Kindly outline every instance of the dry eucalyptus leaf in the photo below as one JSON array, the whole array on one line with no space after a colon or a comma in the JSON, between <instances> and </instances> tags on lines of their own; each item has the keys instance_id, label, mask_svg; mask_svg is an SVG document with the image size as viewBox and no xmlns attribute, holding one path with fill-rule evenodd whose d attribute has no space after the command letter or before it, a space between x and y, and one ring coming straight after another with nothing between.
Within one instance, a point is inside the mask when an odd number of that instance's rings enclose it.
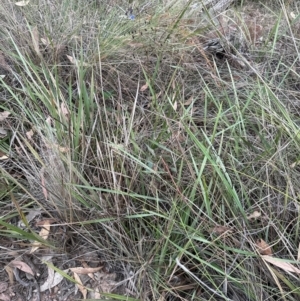
<instances>
[{"instance_id":1,"label":"dry eucalyptus leaf","mask_svg":"<svg viewBox=\"0 0 300 301\"><path fill-rule=\"evenodd\" d=\"M0 126L0 138L3 138L7 136L7 132L4 128Z\"/></svg>"},{"instance_id":2,"label":"dry eucalyptus leaf","mask_svg":"<svg viewBox=\"0 0 300 301\"><path fill-rule=\"evenodd\" d=\"M101 297L101 293L100 295L99 289L100 288L96 287L95 291L94 295L95 293L94 298L96 299L100 299Z\"/></svg>"},{"instance_id":3,"label":"dry eucalyptus leaf","mask_svg":"<svg viewBox=\"0 0 300 301\"><path fill-rule=\"evenodd\" d=\"M232 233L232 229L229 227L223 226L217 225L219 226L214 226L216 227L211 228L210 232L213 233L220 235L226 232L231 233Z\"/></svg>"},{"instance_id":4,"label":"dry eucalyptus leaf","mask_svg":"<svg viewBox=\"0 0 300 301\"><path fill-rule=\"evenodd\" d=\"M25 262L14 260L9 263L9 266L13 268L17 268L22 271L31 275L34 276L34 273L30 267Z\"/></svg>"},{"instance_id":5,"label":"dry eucalyptus leaf","mask_svg":"<svg viewBox=\"0 0 300 301\"><path fill-rule=\"evenodd\" d=\"M5 270L7 273L9 277L9 281L10 285L13 285L14 283L14 279L13 268L9 266L5 266Z\"/></svg>"},{"instance_id":6,"label":"dry eucalyptus leaf","mask_svg":"<svg viewBox=\"0 0 300 301\"><path fill-rule=\"evenodd\" d=\"M77 282L76 285L82 294L83 295L83 299L85 300L87 296L87 290L83 285L81 280L78 274L74 272L73 271L74 278L76 281Z\"/></svg>"},{"instance_id":7,"label":"dry eucalyptus leaf","mask_svg":"<svg viewBox=\"0 0 300 301\"><path fill-rule=\"evenodd\" d=\"M144 84L146 85L143 85L140 89L141 93L142 92L148 89L148 84Z\"/></svg>"},{"instance_id":8,"label":"dry eucalyptus leaf","mask_svg":"<svg viewBox=\"0 0 300 301\"><path fill-rule=\"evenodd\" d=\"M297 268L290 263L286 262L285 263L282 259L271 257L273 256L263 255L262 258L266 261L282 269L287 272L290 272L300 274L300 269Z\"/></svg>"},{"instance_id":9,"label":"dry eucalyptus leaf","mask_svg":"<svg viewBox=\"0 0 300 301\"><path fill-rule=\"evenodd\" d=\"M57 272L53 272L55 271L49 267L48 268L48 277L46 281L40 287L40 292L43 292L54 287L60 283L64 278L62 275ZM67 270L63 270L63 272L68 273L69 269L65 269Z\"/></svg>"},{"instance_id":10,"label":"dry eucalyptus leaf","mask_svg":"<svg viewBox=\"0 0 300 301\"><path fill-rule=\"evenodd\" d=\"M78 267L70 268L71 271L78 274L86 274L93 273L97 272L103 268L102 266L100 267L95 268L87 267Z\"/></svg>"},{"instance_id":11,"label":"dry eucalyptus leaf","mask_svg":"<svg viewBox=\"0 0 300 301\"><path fill-rule=\"evenodd\" d=\"M84 268L90 268L87 263L83 261L82 264ZM92 273L88 273L88 276L92 279L94 280L94 274Z\"/></svg>"},{"instance_id":12,"label":"dry eucalyptus leaf","mask_svg":"<svg viewBox=\"0 0 300 301\"><path fill-rule=\"evenodd\" d=\"M272 255L272 250L270 246L262 239L258 239L256 242L256 245L258 250L261 255Z\"/></svg>"},{"instance_id":13,"label":"dry eucalyptus leaf","mask_svg":"<svg viewBox=\"0 0 300 301\"><path fill-rule=\"evenodd\" d=\"M183 104L186 106L190 105L193 101L194 97L192 96Z\"/></svg>"},{"instance_id":14,"label":"dry eucalyptus leaf","mask_svg":"<svg viewBox=\"0 0 300 301\"><path fill-rule=\"evenodd\" d=\"M1 152L0 155L0 161L9 159L10 158Z\"/></svg>"},{"instance_id":15,"label":"dry eucalyptus leaf","mask_svg":"<svg viewBox=\"0 0 300 301\"><path fill-rule=\"evenodd\" d=\"M253 213L247 216L248 221L250 219L256 219L260 217L261 216L261 212L257 211L254 211Z\"/></svg>"},{"instance_id":16,"label":"dry eucalyptus leaf","mask_svg":"<svg viewBox=\"0 0 300 301\"><path fill-rule=\"evenodd\" d=\"M50 220L48 219L49 220L45 220L41 230L39 234L39 236L43 238L45 240L47 240L48 237L50 232ZM31 254L37 250L42 244L39 242L34 242L33 245L32 250L31 248L30 254Z\"/></svg>"},{"instance_id":17,"label":"dry eucalyptus leaf","mask_svg":"<svg viewBox=\"0 0 300 301\"><path fill-rule=\"evenodd\" d=\"M45 219L37 222L35 225L37 226L41 226L55 223L57 222L57 220L53 218L48 218L50 219Z\"/></svg>"},{"instance_id":18,"label":"dry eucalyptus leaf","mask_svg":"<svg viewBox=\"0 0 300 301\"><path fill-rule=\"evenodd\" d=\"M26 132L26 135L29 140L32 140L32 138L34 134L33 130L31 129L30 131Z\"/></svg>"}]
</instances>

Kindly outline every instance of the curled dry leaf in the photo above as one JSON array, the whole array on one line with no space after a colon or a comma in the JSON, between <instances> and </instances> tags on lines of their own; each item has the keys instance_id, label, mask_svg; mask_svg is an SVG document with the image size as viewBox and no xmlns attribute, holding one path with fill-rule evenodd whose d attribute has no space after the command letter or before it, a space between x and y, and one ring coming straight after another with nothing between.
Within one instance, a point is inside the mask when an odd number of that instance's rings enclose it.
<instances>
[{"instance_id":1,"label":"curled dry leaf","mask_svg":"<svg viewBox=\"0 0 300 301\"><path fill-rule=\"evenodd\" d=\"M90 268L87 263L83 261L82 264L84 268ZM92 279L94 280L94 274L92 273L88 273L88 276Z\"/></svg>"},{"instance_id":2,"label":"curled dry leaf","mask_svg":"<svg viewBox=\"0 0 300 301\"><path fill-rule=\"evenodd\" d=\"M0 113L0 122L4 121L11 113L8 111L4 111Z\"/></svg>"},{"instance_id":3,"label":"curled dry leaf","mask_svg":"<svg viewBox=\"0 0 300 301\"><path fill-rule=\"evenodd\" d=\"M7 132L4 128L0 126L0 138L3 138L7 136Z\"/></svg>"},{"instance_id":4,"label":"curled dry leaf","mask_svg":"<svg viewBox=\"0 0 300 301\"><path fill-rule=\"evenodd\" d=\"M41 230L39 234L39 236L41 236L45 241L48 237L50 232L51 223L50 225L50 220L48 219L49 220L45 220ZM35 242L34 241L33 246L31 250L30 253L31 254L37 250L42 244L39 242Z\"/></svg>"},{"instance_id":5,"label":"curled dry leaf","mask_svg":"<svg viewBox=\"0 0 300 301\"><path fill-rule=\"evenodd\" d=\"M9 158L6 154L1 151L0 152L0 161L3 160L5 160Z\"/></svg>"},{"instance_id":6,"label":"curled dry leaf","mask_svg":"<svg viewBox=\"0 0 300 301\"><path fill-rule=\"evenodd\" d=\"M5 266L5 270L7 273L9 277L9 281L10 285L13 285L14 283L14 279L13 268L9 266Z\"/></svg>"},{"instance_id":7,"label":"curled dry leaf","mask_svg":"<svg viewBox=\"0 0 300 301\"><path fill-rule=\"evenodd\" d=\"M211 227L210 233L216 234L220 235L226 232L231 233L233 232L231 228L229 227L223 226L217 225L219 226L216 226L212 228Z\"/></svg>"},{"instance_id":8,"label":"curled dry leaf","mask_svg":"<svg viewBox=\"0 0 300 301\"><path fill-rule=\"evenodd\" d=\"M147 83L141 87L140 90L142 92L148 89L148 84Z\"/></svg>"},{"instance_id":9,"label":"curled dry leaf","mask_svg":"<svg viewBox=\"0 0 300 301\"><path fill-rule=\"evenodd\" d=\"M31 129L30 131L26 132L26 135L29 140L32 140L32 138L34 134L33 130Z\"/></svg>"},{"instance_id":10,"label":"curled dry leaf","mask_svg":"<svg viewBox=\"0 0 300 301\"><path fill-rule=\"evenodd\" d=\"M260 212L256 210L257 211L255 211L251 214L247 216L248 221L250 219L256 219L260 217L261 216L261 212Z\"/></svg>"},{"instance_id":11,"label":"curled dry leaf","mask_svg":"<svg viewBox=\"0 0 300 301\"><path fill-rule=\"evenodd\" d=\"M185 102L184 103L185 107L186 106L190 105L193 101L193 96L192 96Z\"/></svg>"},{"instance_id":12,"label":"curled dry leaf","mask_svg":"<svg viewBox=\"0 0 300 301\"><path fill-rule=\"evenodd\" d=\"M46 225L56 223L57 221L57 220L53 218L48 218L50 219L45 219L37 222L35 225L38 226L44 226L46 223Z\"/></svg>"},{"instance_id":13,"label":"curled dry leaf","mask_svg":"<svg viewBox=\"0 0 300 301\"><path fill-rule=\"evenodd\" d=\"M33 276L34 276L34 272L32 270L25 262L14 260L9 263L9 266L12 268L17 268L24 272L29 274Z\"/></svg>"},{"instance_id":14,"label":"curled dry leaf","mask_svg":"<svg viewBox=\"0 0 300 301\"><path fill-rule=\"evenodd\" d=\"M74 279L75 279L77 283L76 284L78 288L81 292L83 296L84 301L85 300L87 296L87 290L83 285L81 280L78 274L74 272L73 271Z\"/></svg>"},{"instance_id":15,"label":"curled dry leaf","mask_svg":"<svg viewBox=\"0 0 300 301\"><path fill-rule=\"evenodd\" d=\"M290 263L283 260L279 258L275 258L271 256L265 255L263 255L262 258L266 261L282 269L287 272L290 272L300 274L300 269L297 268Z\"/></svg>"},{"instance_id":16,"label":"curled dry leaf","mask_svg":"<svg viewBox=\"0 0 300 301\"><path fill-rule=\"evenodd\" d=\"M258 251L261 255L272 255L272 250L270 246L262 239L258 239L256 242L256 244Z\"/></svg>"}]
</instances>

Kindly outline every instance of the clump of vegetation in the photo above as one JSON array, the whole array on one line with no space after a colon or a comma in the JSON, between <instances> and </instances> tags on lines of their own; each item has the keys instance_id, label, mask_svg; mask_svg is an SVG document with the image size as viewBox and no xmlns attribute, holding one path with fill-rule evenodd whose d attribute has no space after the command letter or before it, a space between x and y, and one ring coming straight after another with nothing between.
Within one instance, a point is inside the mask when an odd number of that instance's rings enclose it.
<instances>
[{"instance_id":1,"label":"clump of vegetation","mask_svg":"<svg viewBox=\"0 0 300 301\"><path fill-rule=\"evenodd\" d=\"M38 259L51 250L57 255L53 263L58 271L65 270L66 262L82 260L87 253L94 255L105 267L107 273L115 272L117 277L110 291L102 290L102 297L118 300L299 300L297 257L299 242L299 98L299 8L291 2L285 6L279 1L270 1L264 4L243 1L212 18L199 3L175 1L137 1L130 4L126 1L32 0L15 3L5 0L1 6L0 99L1 203L0 235L6 249L2 249L2 267L18 255L31 252L34 240L40 244L33 256ZM37 235L39 228L26 217L34 210L40 210L39 221L51 219L50 235L45 239ZM20 220L26 226L22 230Z\"/></svg>"}]
</instances>

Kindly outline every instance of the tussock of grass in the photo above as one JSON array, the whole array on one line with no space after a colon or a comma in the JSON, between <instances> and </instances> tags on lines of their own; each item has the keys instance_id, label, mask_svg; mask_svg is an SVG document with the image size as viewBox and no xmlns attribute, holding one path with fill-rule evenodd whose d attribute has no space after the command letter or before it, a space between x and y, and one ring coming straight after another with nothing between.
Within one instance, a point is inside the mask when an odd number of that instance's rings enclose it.
<instances>
[{"instance_id":1,"label":"tussock of grass","mask_svg":"<svg viewBox=\"0 0 300 301\"><path fill-rule=\"evenodd\" d=\"M190 3L140 3L135 9L135 21L125 16L129 5L124 1L108 1L101 5L96 1L71 1L31 1L28 6L18 7L6 0L0 8L2 42L0 46L5 64L1 66L6 76L1 81L1 110L10 111L11 115L4 123L11 133L1 141L1 148L10 158L2 162L2 177L0 194L2 198L1 236L28 240L32 237L14 226L13 217L32 208L42 208L44 217L51 217L68 226L73 235L62 247L54 237L53 245L59 253L72 255L82 247L96 251L108 267L120 274L120 285L112 298L141 300L298 300L297 277L265 263L257 250L257 240L262 239L271 245L275 257L296 261L299 241L298 199L299 127L299 32L297 8L287 4L281 14L280 4L260 6L243 2L220 16L216 25ZM245 54L236 42L227 47L232 55L215 56L203 50L205 43L213 37L229 42L231 28L248 45ZM248 219L253 212L259 212L259 218ZM19 205L11 206L11 194ZM40 54L34 44L38 41ZM1 251L8 259L10 254ZM292 11L297 19L290 17Z\"/></svg>"}]
</instances>

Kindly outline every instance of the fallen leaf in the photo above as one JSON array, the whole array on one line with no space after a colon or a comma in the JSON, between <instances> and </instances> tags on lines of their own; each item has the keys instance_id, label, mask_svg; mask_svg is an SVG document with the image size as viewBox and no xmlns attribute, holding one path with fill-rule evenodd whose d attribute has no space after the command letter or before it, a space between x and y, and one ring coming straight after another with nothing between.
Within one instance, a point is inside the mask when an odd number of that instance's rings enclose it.
<instances>
[{"instance_id":1,"label":"fallen leaf","mask_svg":"<svg viewBox=\"0 0 300 301\"><path fill-rule=\"evenodd\" d=\"M34 276L34 273L30 267L26 263L21 261L14 260L9 263L9 266L13 268L17 268L22 271L31 275Z\"/></svg>"},{"instance_id":2,"label":"fallen leaf","mask_svg":"<svg viewBox=\"0 0 300 301\"><path fill-rule=\"evenodd\" d=\"M4 121L11 113L8 111L4 111L0 113L0 122Z\"/></svg>"},{"instance_id":3,"label":"fallen leaf","mask_svg":"<svg viewBox=\"0 0 300 301\"><path fill-rule=\"evenodd\" d=\"M248 221L250 219L256 219L261 216L261 212L257 211L254 211L253 213L247 216Z\"/></svg>"},{"instance_id":4,"label":"fallen leaf","mask_svg":"<svg viewBox=\"0 0 300 301\"><path fill-rule=\"evenodd\" d=\"M218 226L220 225L216 226L210 229L210 233L214 233L220 235L226 232L231 233L232 233L232 229L230 227L222 226Z\"/></svg>"},{"instance_id":5,"label":"fallen leaf","mask_svg":"<svg viewBox=\"0 0 300 301\"><path fill-rule=\"evenodd\" d=\"M287 272L290 272L300 274L300 269L297 268L290 263L283 261L283 259L277 258L271 257L273 256L263 255L262 258L266 261L282 269Z\"/></svg>"},{"instance_id":6,"label":"fallen leaf","mask_svg":"<svg viewBox=\"0 0 300 301\"><path fill-rule=\"evenodd\" d=\"M193 101L193 96L192 96L183 104L186 106L190 105Z\"/></svg>"},{"instance_id":7,"label":"fallen leaf","mask_svg":"<svg viewBox=\"0 0 300 301\"><path fill-rule=\"evenodd\" d=\"M41 211L39 210L31 210L27 213L29 214L26 214L25 218L27 222L28 223L30 223L33 219L34 221L35 217L41 214ZM26 226L22 220L21 219L18 223L18 227L24 229Z\"/></svg>"},{"instance_id":8,"label":"fallen leaf","mask_svg":"<svg viewBox=\"0 0 300 301\"><path fill-rule=\"evenodd\" d=\"M74 272L73 273L74 279L75 279L77 283L76 284L76 285L81 292L83 296L83 299L86 299L87 294L87 290L83 285L81 280L78 274Z\"/></svg>"},{"instance_id":9,"label":"fallen leaf","mask_svg":"<svg viewBox=\"0 0 300 301\"><path fill-rule=\"evenodd\" d=\"M98 286L97 288L96 286L94 298L96 299L100 299L101 298L101 294L100 294Z\"/></svg>"},{"instance_id":10,"label":"fallen leaf","mask_svg":"<svg viewBox=\"0 0 300 301\"><path fill-rule=\"evenodd\" d=\"M15 3L15 5L20 6L24 6L28 5L30 1L28 0L26 1L20 1Z\"/></svg>"},{"instance_id":11,"label":"fallen leaf","mask_svg":"<svg viewBox=\"0 0 300 301\"><path fill-rule=\"evenodd\" d=\"M42 226L46 224L47 226L48 222L50 224L56 223L57 221L57 220L53 218L48 218L50 219L46 219L36 222L36 224L34 225L38 226Z\"/></svg>"},{"instance_id":12,"label":"fallen leaf","mask_svg":"<svg viewBox=\"0 0 300 301\"><path fill-rule=\"evenodd\" d=\"M8 283L6 282L0 282L0 293L4 292L4 290L5 292L8 287Z\"/></svg>"},{"instance_id":13,"label":"fallen leaf","mask_svg":"<svg viewBox=\"0 0 300 301\"><path fill-rule=\"evenodd\" d=\"M36 26L32 28L31 32L31 36L34 49L38 56L41 57L41 54L39 46L39 34L37 26Z\"/></svg>"},{"instance_id":14,"label":"fallen leaf","mask_svg":"<svg viewBox=\"0 0 300 301\"><path fill-rule=\"evenodd\" d=\"M0 155L0 160L5 160L10 158L1 152Z\"/></svg>"},{"instance_id":15,"label":"fallen leaf","mask_svg":"<svg viewBox=\"0 0 300 301\"><path fill-rule=\"evenodd\" d=\"M7 294L1 293L0 296L0 300L5 301L11 301L11 299L9 295Z\"/></svg>"},{"instance_id":16,"label":"fallen leaf","mask_svg":"<svg viewBox=\"0 0 300 301\"><path fill-rule=\"evenodd\" d=\"M90 268L86 262L82 262L83 267L86 268ZM94 280L94 274L92 273L88 273L88 276L92 279Z\"/></svg>"},{"instance_id":17,"label":"fallen leaf","mask_svg":"<svg viewBox=\"0 0 300 301\"><path fill-rule=\"evenodd\" d=\"M46 281L40 286L40 292L43 292L54 287L60 283L64 278L60 273L56 272L54 272L54 270L49 267L48 268L48 277ZM70 270L68 269L64 270L62 271L66 273Z\"/></svg>"},{"instance_id":18,"label":"fallen leaf","mask_svg":"<svg viewBox=\"0 0 300 301\"><path fill-rule=\"evenodd\" d=\"M270 246L262 239L258 239L256 242L256 244L258 251L261 255L272 255L272 250Z\"/></svg>"},{"instance_id":19,"label":"fallen leaf","mask_svg":"<svg viewBox=\"0 0 300 301\"><path fill-rule=\"evenodd\" d=\"M48 236L49 236L51 224L50 225L50 220L48 219L49 220L45 220L41 230L39 233L39 236L43 238L45 240L47 240ZM30 252L30 254L34 253L42 244L41 243L36 241L36 242L33 243L33 246Z\"/></svg>"},{"instance_id":20,"label":"fallen leaf","mask_svg":"<svg viewBox=\"0 0 300 301\"><path fill-rule=\"evenodd\" d=\"M34 134L33 130L31 129L30 131L26 132L26 135L29 140L32 140L32 138Z\"/></svg>"},{"instance_id":21,"label":"fallen leaf","mask_svg":"<svg viewBox=\"0 0 300 301\"><path fill-rule=\"evenodd\" d=\"M0 126L0 138L3 138L7 136L7 132L4 128Z\"/></svg>"},{"instance_id":22,"label":"fallen leaf","mask_svg":"<svg viewBox=\"0 0 300 301\"><path fill-rule=\"evenodd\" d=\"M14 283L14 279L13 268L9 266L5 266L5 269L9 277L9 281L10 285L13 285Z\"/></svg>"},{"instance_id":23,"label":"fallen leaf","mask_svg":"<svg viewBox=\"0 0 300 301\"><path fill-rule=\"evenodd\" d=\"M176 111L177 111L178 104L176 100L175 102L172 106L175 112Z\"/></svg>"},{"instance_id":24,"label":"fallen leaf","mask_svg":"<svg viewBox=\"0 0 300 301\"><path fill-rule=\"evenodd\" d=\"M103 268L102 265L101 267L93 268L89 267L85 268L86 267L80 267L70 268L71 271L78 274L86 274L93 273L97 272Z\"/></svg>"},{"instance_id":25,"label":"fallen leaf","mask_svg":"<svg viewBox=\"0 0 300 301\"><path fill-rule=\"evenodd\" d=\"M148 84L147 83L141 87L140 90L142 92L146 90L147 88L148 90Z\"/></svg>"}]
</instances>

